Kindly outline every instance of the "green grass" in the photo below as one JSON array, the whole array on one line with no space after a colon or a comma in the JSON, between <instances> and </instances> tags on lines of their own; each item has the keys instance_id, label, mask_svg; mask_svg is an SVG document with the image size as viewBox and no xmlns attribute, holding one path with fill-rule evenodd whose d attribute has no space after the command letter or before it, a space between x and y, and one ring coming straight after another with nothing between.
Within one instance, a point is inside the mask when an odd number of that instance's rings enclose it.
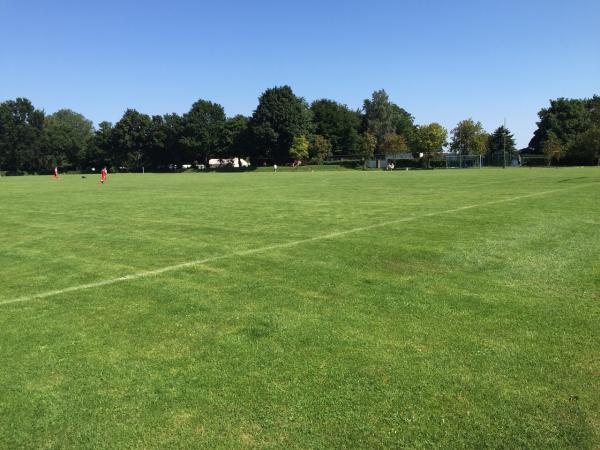
<instances>
[{"instance_id":1,"label":"green grass","mask_svg":"<svg viewBox=\"0 0 600 450\"><path fill-rule=\"evenodd\" d=\"M278 172L304 172L327 171L339 171L356 170L356 169L338 164L324 164L318 165L302 165L297 167L287 166L278 166ZM263 172L273 172L273 166L259 166L250 170L250 171Z\"/></svg>"},{"instance_id":2,"label":"green grass","mask_svg":"<svg viewBox=\"0 0 600 450\"><path fill-rule=\"evenodd\" d=\"M49 177L0 178L0 448L248 447L351 448L600 448L600 169L594 168L563 169L384 171L152 175L112 175L101 189L96 177L65 176L57 183ZM214 260L157 275L15 303L11 300L206 258ZM349 230L356 231L312 240L305 239Z\"/></svg>"}]
</instances>

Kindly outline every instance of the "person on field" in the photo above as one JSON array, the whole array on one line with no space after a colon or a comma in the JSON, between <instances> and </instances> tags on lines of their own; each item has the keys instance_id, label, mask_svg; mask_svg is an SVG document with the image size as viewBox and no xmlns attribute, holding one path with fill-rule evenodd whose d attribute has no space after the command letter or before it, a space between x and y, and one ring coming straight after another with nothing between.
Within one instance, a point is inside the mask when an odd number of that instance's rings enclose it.
<instances>
[{"instance_id":1,"label":"person on field","mask_svg":"<svg viewBox=\"0 0 600 450\"><path fill-rule=\"evenodd\" d=\"M103 185L107 178L107 169L108 168L104 167L103 168L101 171L101 179L100 181Z\"/></svg>"},{"instance_id":2,"label":"person on field","mask_svg":"<svg viewBox=\"0 0 600 450\"><path fill-rule=\"evenodd\" d=\"M59 179L58 168L56 165L54 168L54 174L53 176L55 180L58 180Z\"/></svg>"},{"instance_id":3,"label":"person on field","mask_svg":"<svg viewBox=\"0 0 600 450\"><path fill-rule=\"evenodd\" d=\"M278 168L277 164L274 164L273 167L274 172L277 172Z\"/></svg>"}]
</instances>

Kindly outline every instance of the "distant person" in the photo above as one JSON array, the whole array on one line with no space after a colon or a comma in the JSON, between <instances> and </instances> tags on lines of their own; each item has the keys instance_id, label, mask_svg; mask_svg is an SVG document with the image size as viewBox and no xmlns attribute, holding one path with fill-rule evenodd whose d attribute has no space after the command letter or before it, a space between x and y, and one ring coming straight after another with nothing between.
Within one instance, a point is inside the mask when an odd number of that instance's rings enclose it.
<instances>
[{"instance_id":1,"label":"distant person","mask_svg":"<svg viewBox=\"0 0 600 450\"><path fill-rule=\"evenodd\" d=\"M56 181L57 180L59 179L58 168L56 165L54 168L54 173L53 177Z\"/></svg>"},{"instance_id":2,"label":"distant person","mask_svg":"<svg viewBox=\"0 0 600 450\"><path fill-rule=\"evenodd\" d=\"M103 185L107 178L107 169L108 168L104 167L103 168L101 171L101 179L100 181Z\"/></svg>"},{"instance_id":3,"label":"distant person","mask_svg":"<svg viewBox=\"0 0 600 450\"><path fill-rule=\"evenodd\" d=\"M274 172L277 172L278 168L277 164L274 164L273 167Z\"/></svg>"}]
</instances>

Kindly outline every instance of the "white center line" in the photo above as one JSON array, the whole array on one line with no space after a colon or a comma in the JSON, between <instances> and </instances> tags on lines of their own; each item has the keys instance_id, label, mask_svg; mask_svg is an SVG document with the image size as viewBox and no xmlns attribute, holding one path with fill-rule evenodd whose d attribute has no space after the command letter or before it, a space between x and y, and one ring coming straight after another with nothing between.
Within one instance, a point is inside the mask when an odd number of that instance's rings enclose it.
<instances>
[{"instance_id":1,"label":"white center line","mask_svg":"<svg viewBox=\"0 0 600 450\"><path fill-rule=\"evenodd\" d=\"M96 282L83 284L46 292L4 300L0 300L0 306L4 305L24 302L51 297L67 293L85 290L159 275L165 273L192 267L227 258L250 255L290 247L321 240L331 239L346 235L383 227L430 217L453 213L475 208L504 203L532 197L541 196L591 185L592 183L588 183L567 188L526 194L514 197L465 206L392 220L346 230L328 233L304 239L271 245L252 249L237 251L229 253L181 263L151 270L143 271L119 277Z\"/></svg>"}]
</instances>

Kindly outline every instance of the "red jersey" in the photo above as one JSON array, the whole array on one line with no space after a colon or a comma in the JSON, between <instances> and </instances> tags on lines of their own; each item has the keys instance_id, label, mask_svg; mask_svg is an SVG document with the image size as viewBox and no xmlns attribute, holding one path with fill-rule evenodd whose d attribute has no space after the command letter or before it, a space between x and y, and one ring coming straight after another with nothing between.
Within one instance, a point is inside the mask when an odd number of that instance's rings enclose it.
<instances>
[{"instance_id":1,"label":"red jersey","mask_svg":"<svg viewBox=\"0 0 600 450\"><path fill-rule=\"evenodd\" d=\"M104 167L101 171L101 178L102 180L106 180L107 174L107 169L105 168Z\"/></svg>"},{"instance_id":2,"label":"red jersey","mask_svg":"<svg viewBox=\"0 0 600 450\"><path fill-rule=\"evenodd\" d=\"M54 177L58 177L58 169L56 166L54 169Z\"/></svg>"}]
</instances>

